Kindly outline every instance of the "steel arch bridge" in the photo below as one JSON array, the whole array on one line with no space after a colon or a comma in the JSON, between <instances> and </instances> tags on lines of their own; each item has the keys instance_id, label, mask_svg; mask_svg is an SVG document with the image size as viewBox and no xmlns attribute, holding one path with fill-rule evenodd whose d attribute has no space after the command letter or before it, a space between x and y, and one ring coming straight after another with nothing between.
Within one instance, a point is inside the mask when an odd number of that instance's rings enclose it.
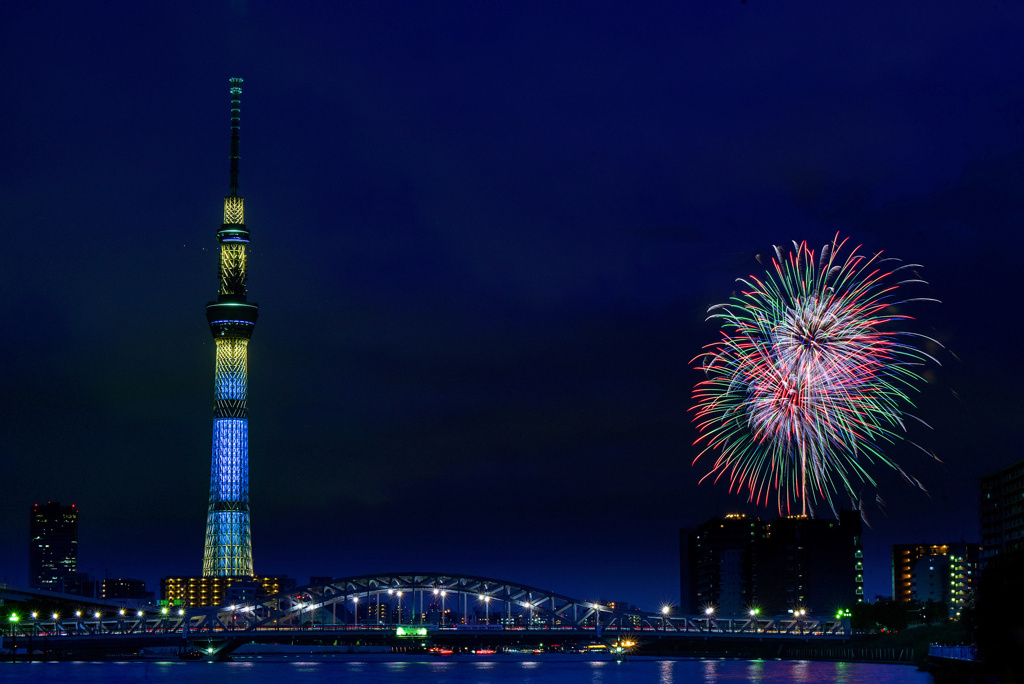
<instances>
[{"instance_id":1,"label":"steel arch bridge","mask_svg":"<svg viewBox=\"0 0 1024 684\"><path fill-rule=\"evenodd\" d=\"M385 624L378 609L374 615L369 614L370 606L387 606L396 608L401 621L405 606L413 616L412 623L423 624L427 606L433 602L441 608L439 627L455 627L445 616L445 609L451 608L462 614L461 624L469 626L470 613L482 613L484 622L475 624L500 625L524 624L539 627L613 628L622 626L654 628L654 619L660 627L665 625L662 615L635 610L627 611L593 601L584 601L535 587L493 578L445 573L410 572L361 575L338 578L289 590L247 607L231 606L189 611L200 620L193 622L193 628L203 628L210 622L226 627L225 619L236 624L241 610L246 627L321 625L337 622L337 608L341 605L357 624ZM359 618L359 610L365 604L367 613Z\"/></svg>"},{"instance_id":2,"label":"steel arch bridge","mask_svg":"<svg viewBox=\"0 0 1024 684\"><path fill-rule=\"evenodd\" d=\"M601 636L602 631L652 632L664 635L739 636L787 636L847 638L852 634L848 618L793 616L722 618L709 614L697 616L665 614L624 608L595 601L582 600L532 586L489 577L433 572L403 572L342 577L293 589L251 605L235 605L189 610L186 615L190 630L293 628L339 626L337 608L343 606L342 617L350 613L351 627L381 627L390 623L381 619L380 606L397 607L399 624L403 614L403 602L412 609L411 624L428 624L435 629L478 629L577 630ZM436 624L425 619L427 601L440 605L440 619ZM446 621L445 610L450 606L460 610L461 622ZM484 622L469 623L471 610L478 617L483 607ZM375 615L369 615L370 605L377 606ZM359 613L365 600L366 614Z\"/></svg>"},{"instance_id":3,"label":"steel arch bridge","mask_svg":"<svg viewBox=\"0 0 1024 684\"><path fill-rule=\"evenodd\" d=\"M316 641L387 640L405 635L445 641L481 638L491 641L542 638L616 639L620 636L645 640L671 641L693 639L847 640L852 635L848 618L820 619L807 616L720 618L713 615L684 616L625 609L595 601L580 600L528 585L486 577L446 573L412 572L360 575L307 585L253 602L193 609L95 609L64 616L34 616L7 625L10 635L3 637L4 649L23 639L42 639L50 650L99 649L176 645L200 647L212 657L224 656L243 643L302 639ZM440 604L439 621L428 621L424 607L427 601ZM450 605L462 611L458 622L443 612ZM413 619L403 624L403 606L412 608ZM382 619L382 606L386 608L385 618L391 618L393 608L398 607L398 620ZM482 606L483 622L469 620L471 607L477 617ZM361 605L378 606L374 614L361 610Z\"/></svg>"}]
</instances>

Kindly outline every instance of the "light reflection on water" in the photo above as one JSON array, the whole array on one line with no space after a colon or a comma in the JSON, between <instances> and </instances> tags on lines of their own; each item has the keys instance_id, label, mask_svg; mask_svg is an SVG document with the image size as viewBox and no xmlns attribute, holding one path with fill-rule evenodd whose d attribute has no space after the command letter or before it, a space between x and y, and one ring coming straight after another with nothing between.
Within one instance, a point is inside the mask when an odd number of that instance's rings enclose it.
<instances>
[{"instance_id":1,"label":"light reflection on water","mask_svg":"<svg viewBox=\"0 0 1024 684\"><path fill-rule=\"evenodd\" d=\"M334 658L290 660L271 657L223 663L161 661L103 662L0 663L0 680L5 684L71 684L82 683L129 684L142 679L152 684L177 684L182 681L199 684L280 684L284 681L305 684L342 681L353 684L426 681L442 684L479 684L522 681L531 684L779 684L931 684L931 677L910 666L802 661L701 659L659 659L633 658L625 662L576 660L555 656L532 656L528 661L500 658L494 660L417 658L401 660L353 656Z\"/></svg>"}]
</instances>

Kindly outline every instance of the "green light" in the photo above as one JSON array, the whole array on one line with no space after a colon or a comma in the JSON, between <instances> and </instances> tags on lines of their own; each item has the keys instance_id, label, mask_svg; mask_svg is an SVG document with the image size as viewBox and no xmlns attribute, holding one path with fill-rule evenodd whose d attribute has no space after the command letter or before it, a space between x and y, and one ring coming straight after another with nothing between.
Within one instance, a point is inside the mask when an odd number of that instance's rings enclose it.
<instances>
[{"instance_id":1,"label":"green light","mask_svg":"<svg viewBox=\"0 0 1024 684\"><path fill-rule=\"evenodd\" d=\"M423 637L428 635L428 631L426 627L397 627L395 633L396 637L408 638L415 637Z\"/></svg>"}]
</instances>

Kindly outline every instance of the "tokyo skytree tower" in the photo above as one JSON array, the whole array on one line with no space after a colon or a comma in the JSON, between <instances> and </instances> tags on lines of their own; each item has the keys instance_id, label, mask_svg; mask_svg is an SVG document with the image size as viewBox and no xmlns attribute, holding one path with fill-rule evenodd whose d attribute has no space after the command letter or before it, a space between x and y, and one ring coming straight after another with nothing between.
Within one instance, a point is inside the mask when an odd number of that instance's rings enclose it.
<instances>
[{"instance_id":1,"label":"tokyo skytree tower","mask_svg":"<svg viewBox=\"0 0 1024 684\"><path fill-rule=\"evenodd\" d=\"M248 479L247 361L247 346L257 319L257 305L247 301L247 249L249 234L244 221L243 199L238 192L239 135L241 78L231 78L230 82L231 110L230 175L229 195L224 200L223 224L216 235L220 245L219 288L217 300L206 305L207 319L216 345L215 388L211 481L202 576L253 576Z\"/></svg>"}]
</instances>

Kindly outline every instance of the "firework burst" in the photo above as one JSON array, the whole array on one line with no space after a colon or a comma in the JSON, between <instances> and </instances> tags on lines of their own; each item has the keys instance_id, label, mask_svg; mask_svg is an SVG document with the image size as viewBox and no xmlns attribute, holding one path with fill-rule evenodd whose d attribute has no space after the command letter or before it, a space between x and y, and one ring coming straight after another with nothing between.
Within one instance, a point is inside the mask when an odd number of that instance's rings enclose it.
<instances>
[{"instance_id":1,"label":"firework burst","mask_svg":"<svg viewBox=\"0 0 1024 684\"><path fill-rule=\"evenodd\" d=\"M866 483L876 484L868 470L876 463L895 469L916 487L922 485L883 453L883 446L903 438L908 394L923 382L917 369L932 358L913 343L928 339L898 328L910 317L897 312L898 305L923 298L901 299L901 286L923 282L913 270L917 264L900 264L896 259L860 255L857 247L840 256L847 241L836 238L817 255L804 241L786 255L777 247L766 277L739 279L744 289L727 303L709 308L709 319L721 322L721 338L699 357L706 378L694 387L695 419L700 435L695 443L704 447L693 463L708 454L718 454L710 471L703 479L727 477L731 491L748 489L751 502L768 503L774 491L780 513L792 513L797 500L804 515L817 501L825 501L834 511L833 496L841 490L858 503L858 489Z\"/></svg>"}]
</instances>

